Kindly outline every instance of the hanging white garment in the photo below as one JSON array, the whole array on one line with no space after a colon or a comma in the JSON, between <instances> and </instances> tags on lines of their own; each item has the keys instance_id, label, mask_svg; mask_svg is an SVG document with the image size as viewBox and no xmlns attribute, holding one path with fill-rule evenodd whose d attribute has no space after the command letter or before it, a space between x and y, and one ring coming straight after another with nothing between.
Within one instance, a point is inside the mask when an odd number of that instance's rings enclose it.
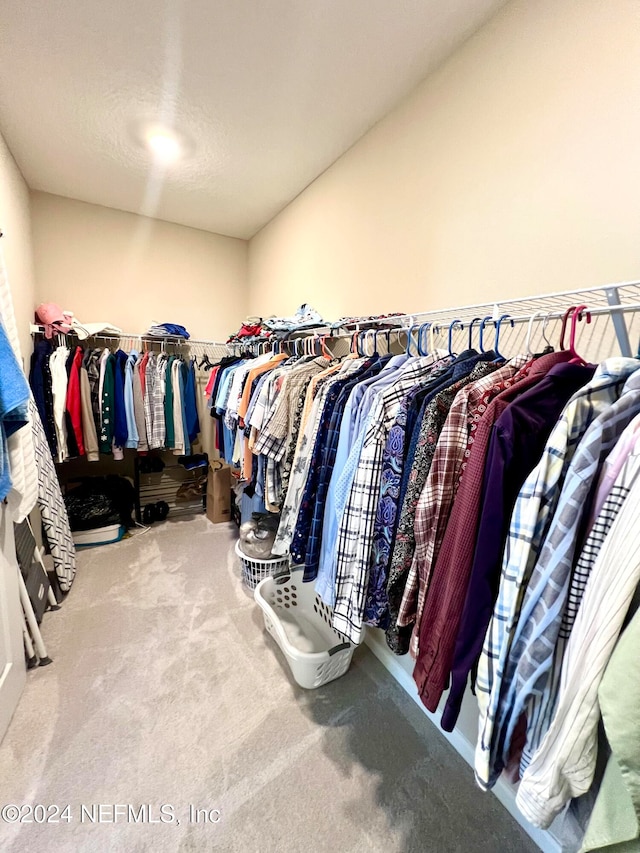
<instances>
[{"instance_id":1,"label":"hanging white garment","mask_svg":"<svg viewBox=\"0 0 640 853\"><path fill-rule=\"evenodd\" d=\"M178 371L180 370L180 362L177 360L172 363L171 370L171 378L173 390L173 409L174 431L174 455L180 455L184 454L185 448L185 441L182 412L183 410L183 403L180 391L180 387Z\"/></svg>"},{"instance_id":2,"label":"hanging white garment","mask_svg":"<svg viewBox=\"0 0 640 853\"><path fill-rule=\"evenodd\" d=\"M12 489L7 497L7 504L15 522L23 521L35 505L38 493L37 471L31 432L32 426L31 422L8 438L9 461L12 481ZM10 343L20 364L23 364L8 277L1 244L0 246L0 314Z\"/></svg>"},{"instance_id":3,"label":"hanging white garment","mask_svg":"<svg viewBox=\"0 0 640 853\"><path fill-rule=\"evenodd\" d=\"M66 368L66 362L69 355L69 349L64 346L58 346L50 356L50 367L52 383L54 418L58 450L56 462L63 462L68 458L67 445L67 430L65 414L68 379Z\"/></svg>"}]
</instances>

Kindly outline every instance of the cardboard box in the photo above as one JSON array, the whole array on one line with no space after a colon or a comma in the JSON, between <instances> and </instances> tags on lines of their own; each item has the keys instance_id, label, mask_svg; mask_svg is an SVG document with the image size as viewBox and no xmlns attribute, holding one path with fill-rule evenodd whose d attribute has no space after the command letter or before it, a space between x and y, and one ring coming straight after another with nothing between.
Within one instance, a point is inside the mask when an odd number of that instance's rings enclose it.
<instances>
[{"instance_id":1,"label":"cardboard box","mask_svg":"<svg viewBox=\"0 0 640 853\"><path fill-rule=\"evenodd\" d=\"M231 468L218 461L212 461L208 472L207 487L206 514L208 519L214 523L227 522L231 520Z\"/></svg>"}]
</instances>

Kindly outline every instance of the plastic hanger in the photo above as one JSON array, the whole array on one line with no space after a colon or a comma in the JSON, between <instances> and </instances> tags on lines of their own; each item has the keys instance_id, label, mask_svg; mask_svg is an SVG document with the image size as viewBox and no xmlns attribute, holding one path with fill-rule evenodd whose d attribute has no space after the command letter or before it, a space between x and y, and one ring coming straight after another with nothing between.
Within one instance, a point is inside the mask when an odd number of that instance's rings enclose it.
<instances>
[{"instance_id":1,"label":"plastic hanger","mask_svg":"<svg viewBox=\"0 0 640 853\"><path fill-rule=\"evenodd\" d=\"M327 359L333 359L332 353L327 349L326 344L326 340L327 334L320 336L320 340L322 353Z\"/></svg>"},{"instance_id":2,"label":"plastic hanger","mask_svg":"<svg viewBox=\"0 0 640 853\"><path fill-rule=\"evenodd\" d=\"M468 349L471 350L472 348L472 343L473 327L476 322L481 323L481 317L477 317L472 319L469 325L468 344Z\"/></svg>"},{"instance_id":3,"label":"plastic hanger","mask_svg":"<svg viewBox=\"0 0 640 853\"><path fill-rule=\"evenodd\" d=\"M481 320L479 330L479 349L481 353L485 353L484 343L483 339L486 323L492 320L491 315L487 315Z\"/></svg>"},{"instance_id":4,"label":"plastic hanger","mask_svg":"<svg viewBox=\"0 0 640 853\"><path fill-rule=\"evenodd\" d=\"M569 318L575 310L576 306L575 305L568 308L565 313L562 319L562 322L560 338L560 350L565 350L564 339L567 322Z\"/></svg>"},{"instance_id":5,"label":"plastic hanger","mask_svg":"<svg viewBox=\"0 0 640 853\"><path fill-rule=\"evenodd\" d=\"M552 351L554 348L552 342L548 338L546 334L546 330L548 323L551 318L553 312L548 312L543 320L542 329L542 334L543 338L547 345Z\"/></svg>"},{"instance_id":6,"label":"plastic hanger","mask_svg":"<svg viewBox=\"0 0 640 853\"><path fill-rule=\"evenodd\" d=\"M413 324L408 328L407 335L407 339L406 352L407 356L411 356L411 352L412 336L413 331L417 324Z\"/></svg>"},{"instance_id":7,"label":"plastic hanger","mask_svg":"<svg viewBox=\"0 0 640 853\"><path fill-rule=\"evenodd\" d=\"M434 323L430 321L427 323L427 327L426 331L428 336L427 343L426 351L425 355L429 355L435 353L436 347L435 349L434 330L437 328Z\"/></svg>"},{"instance_id":8,"label":"plastic hanger","mask_svg":"<svg viewBox=\"0 0 640 853\"><path fill-rule=\"evenodd\" d=\"M456 319L451 322L449 326L448 337L448 347L449 355L453 357L452 343L454 327L458 325L462 331L464 328L462 321L458 319Z\"/></svg>"},{"instance_id":9,"label":"plastic hanger","mask_svg":"<svg viewBox=\"0 0 640 853\"><path fill-rule=\"evenodd\" d=\"M569 352L572 356L571 363L586 364L585 360L578 354L575 348L575 340L577 324L582 318L584 311L584 315L587 324L591 324L591 314L587 309L587 305L583 304L575 308L575 309L571 317L571 325L569 347Z\"/></svg>"},{"instance_id":10,"label":"plastic hanger","mask_svg":"<svg viewBox=\"0 0 640 853\"><path fill-rule=\"evenodd\" d=\"M423 337L425 330L428 331L432 324L429 322L425 322L419 326L418 332L417 345L419 355L423 357L429 354L424 350L423 343Z\"/></svg>"},{"instance_id":11,"label":"plastic hanger","mask_svg":"<svg viewBox=\"0 0 640 853\"><path fill-rule=\"evenodd\" d=\"M495 337L494 350L498 358L504 359L504 356L500 353L499 348L499 340L501 328L501 325L504 320L510 320L511 327L514 327L514 320L510 318L510 314L503 314L496 322L495 326L496 330L495 333Z\"/></svg>"},{"instance_id":12,"label":"plastic hanger","mask_svg":"<svg viewBox=\"0 0 640 853\"><path fill-rule=\"evenodd\" d=\"M525 347L526 353L529 357L533 357L534 353L531 347L531 341L533 326L534 321L539 317L543 317L542 312L534 312L530 317L528 324ZM544 327L543 329L543 337L544 335Z\"/></svg>"}]
</instances>

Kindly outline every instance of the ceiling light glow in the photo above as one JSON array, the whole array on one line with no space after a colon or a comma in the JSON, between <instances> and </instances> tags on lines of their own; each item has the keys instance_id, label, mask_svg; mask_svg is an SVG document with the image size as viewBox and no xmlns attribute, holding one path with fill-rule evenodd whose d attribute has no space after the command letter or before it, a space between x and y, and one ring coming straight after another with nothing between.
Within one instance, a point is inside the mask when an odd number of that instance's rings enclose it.
<instances>
[{"instance_id":1,"label":"ceiling light glow","mask_svg":"<svg viewBox=\"0 0 640 853\"><path fill-rule=\"evenodd\" d=\"M146 143L154 158L159 165L167 165L176 161L180 156L182 152L182 147L177 137L169 130L165 129L153 128L148 131L146 135Z\"/></svg>"}]
</instances>

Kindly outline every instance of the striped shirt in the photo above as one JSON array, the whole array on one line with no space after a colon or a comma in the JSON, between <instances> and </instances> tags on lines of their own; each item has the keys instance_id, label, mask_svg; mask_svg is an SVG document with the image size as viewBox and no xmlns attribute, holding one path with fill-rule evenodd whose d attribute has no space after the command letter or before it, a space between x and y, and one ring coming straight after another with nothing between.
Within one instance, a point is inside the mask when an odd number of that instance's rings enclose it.
<instances>
[{"instance_id":1,"label":"striped shirt","mask_svg":"<svg viewBox=\"0 0 640 853\"><path fill-rule=\"evenodd\" d=\"M549 726L557 693L561 660L554 653L566 604L575 551L588 499L602 464L624 430L640 408L640 371L636 370L626 382L620 398L597 417L588 429L578 447L568 471L553 518L525 593L518 623L514 631L503 677L503 694L494 733L506 764L514 731L521 715L526 708L527 722L527 739L523 757L523 768L538 747Z\"/></svg>"},{"instance_id":2,"label":"striped shirt","mask_svg":"<svg viewBox=\"0 0 640 853\"><path fill-rule=\"evenodd\" d=\"M527 479L518 496L511 518L508 538L504 553L499 592L480 656L476 686L480 713L479 732L475 758L476 780L481 787L488 788L494 785L504 765L494 734L494 725L500 706L503 674L523 596L559 498L561 488L578 444L595 418L618 397L628 376L637 369L638 361L630 358L611 358L600 364L591 381L572 396L552 433L539 463Z\"/></svg>"},{"instance_id":3,"label":"striped shirt","mask_svg":"<svg viewBox=\"0 0 640 853\"><path fill-rule=\"evenodd\" d=\"M417 384L428 376L433 366L433 357L414 359L399 370L397 380L377 396L369 416L361 452L340 525L338 535L336 580L336 597L332 626L355 644L362 640L364 606L368 582L368 571L373 529L379 495L384 447L400 403L404 396Z\"/></svg>"},{"instance_id":4,"label":"striped shirt","mask_svg":"<svg viewBox=\"0 0 640 853\"><path fill-rule=\"evenodd\" d=\"M579 797L588 791L593 779L597 754L597 732L600 715L598 689L640 579L640 526L637 521L640 510L640 480L636 480L623 506L614 521L592 569L566 650L562 666L559 698L554 719L541 745L524 774L517 795L517 805L528 820L536 826L546 828L571 798Z\"/></svg>"}]
</instances>

